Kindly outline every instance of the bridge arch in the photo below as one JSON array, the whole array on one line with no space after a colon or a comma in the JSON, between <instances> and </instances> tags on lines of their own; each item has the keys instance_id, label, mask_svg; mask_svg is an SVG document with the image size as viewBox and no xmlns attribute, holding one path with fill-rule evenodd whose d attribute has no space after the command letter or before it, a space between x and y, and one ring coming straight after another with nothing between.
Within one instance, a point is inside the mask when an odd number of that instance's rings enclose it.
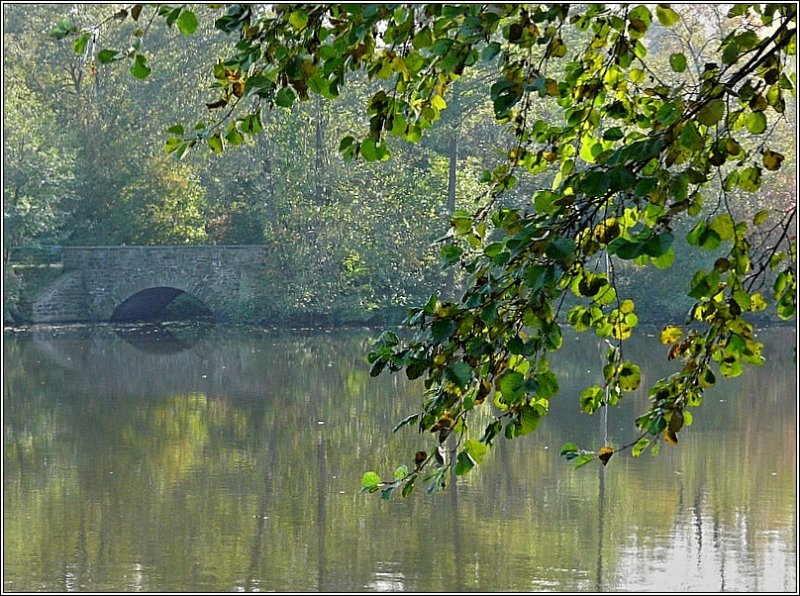
<instances>
[{"instance_id":1,"label":"bridge arch","mask_svg":"<svg viewBox=\"0 0 800 596\"><path fill-rule=\"evenodd\" d=\"M204 314L217 320L227 320L231 318L230 308L225 296L214 287L202 283L171 279L149 279L135 281L116 288L104 298L99 306L100 320L113 321L155 320L163 312L166 307L182 294L186 294L199 301L208 311Z\"/></svg>"},{"instance_id":2,"label":"bridge arch","mask_svg":"<svg viewBox=\"0 0 800 596\"><path fill-rule=\"evenodd\" d=\"M182 296L193 296L180 289L161 286L140 291L121 303L114 311L110 319L115 322L134 321L146 321L159 319L169 306ZM200 300L196 298L195 303L191 303L191 310L196 317L208 318L213 315L211 309Z\"/></svg>"}]
</instances>

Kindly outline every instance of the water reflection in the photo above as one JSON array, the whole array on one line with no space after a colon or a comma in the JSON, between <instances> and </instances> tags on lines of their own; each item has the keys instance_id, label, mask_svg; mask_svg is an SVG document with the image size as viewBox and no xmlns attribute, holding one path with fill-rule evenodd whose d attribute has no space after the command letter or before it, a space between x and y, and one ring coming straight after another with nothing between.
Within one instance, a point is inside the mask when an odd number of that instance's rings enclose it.
<instances>
[{"instance_id":1,"label":"water reflection","mask_svg":"<svg viewBox=\"0 0 800 596\"><path fill-rule=\"evenodd\" d=\"M216 330L178 353L143 352L108 329L7 335L4 347L4 586L6 590L281 591L423 591L794 590L796 586L796 372L792 359L793 331L769 332L769 364L710 393L678 447L640 460L614 456L607 469L573 471L559 459L558 449L566 439L597 446L606 434L613 445L630 439L633 416L645 406L645 396L637 393L611 412L606 431L600 418L579 415L576 396L597 368L602 347L585 339L568 339L557 363L562 392L535 436L498 445L483 468L451 485L447 493L386 502L358 492L361 473L375 467L387 474L420 444L413 431L391 434L392 425L413 410L420 388L399 376L370 379L364 357L371 333L288 333L251 331L234 336ZM669 372L656 339L643 338L630 347L648 371Z\"/></svg>"},{"instance_id":2,"label":"water reflection","mask_svg":"<svg viewBox=\"0 0 800 596\"><path fill-rule=\"evenodd\" d=\"M214 324L206 323L193 323L185 324L161 322L157 323L116 324L112 327L116 334L132 346L144 352L155 354L174 354L188 350L208 336Z\"/></svg>"}]
</instances>

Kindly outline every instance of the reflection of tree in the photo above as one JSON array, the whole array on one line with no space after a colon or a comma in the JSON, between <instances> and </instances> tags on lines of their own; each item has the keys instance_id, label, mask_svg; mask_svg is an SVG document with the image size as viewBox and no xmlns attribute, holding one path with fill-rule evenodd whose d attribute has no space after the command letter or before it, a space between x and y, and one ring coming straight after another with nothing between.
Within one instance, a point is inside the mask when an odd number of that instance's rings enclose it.
<instances>
[{"instance_id":1,"label":"reflection of tree","mask_svg":"<svg viewBox=\"0 0 800 596\"><path fill-rule=\"evenodd\" d=\"M599 483L598 486L598 504L597 531L598 535L597 544L597 564L595 586L595 591L600 592L604 590L603 575L603 557L605 545L604 542L604 529L606 501L605 492L605 467L599 467L598 472Z\"/></svg>"},{"instance_id":2,"label":"reflection of tree","mask_svg":"<svg viewBox=\"0 0 800 596\"><path fill-rule=\"evenodd\" d=\"M692 578L709 565L728 590L749 586L736 569L746 566L762 576L769 553L793 543L794 455L795 383L788 332L777 331L772 364L707 396L705 407L676 449L664 447L660 458L612 458L599 481L590 470L573 471L557 457L559 444L578 433L599 438L598 421L578 415L573 395L587 369L595 372L597 354L582 352L581 343L565 341L560 395L534 438L500 443L493 462L432 499L422 492L410 499L388 503L357 494L361 473L370 466L408 452L417 438L413 430L386 437L391 424L405 415L420 388L397 376L370 380L364 358L366 334L253 333L239 340L219 335L198 344L196 359L185 359L186 352L152 358L117 339L51 340L5 342L5 552L8 575L18 588L44 585L64 590L67 576L95 591L131 585L134 571L147 589L357 590L381 581L402 581L403 589L429 591L484 589L520 591L541 588L565 590L621 589L646 580L657 557L689 548ZM134 383L149 375L182 374L192 382L163 379L164 387L194 386L191 392L137 393ZM659 358L656 338L630 343L643 360ZM611 412L610 441L614 442L614 418L639 408L643 395L621 402L622 413ZM743 552L732 547L737 535L750 544ZM760 588L769 587L768 579L758 578ZM408 519L423 520L409 530Z\"/></svg>"}]
</instances>

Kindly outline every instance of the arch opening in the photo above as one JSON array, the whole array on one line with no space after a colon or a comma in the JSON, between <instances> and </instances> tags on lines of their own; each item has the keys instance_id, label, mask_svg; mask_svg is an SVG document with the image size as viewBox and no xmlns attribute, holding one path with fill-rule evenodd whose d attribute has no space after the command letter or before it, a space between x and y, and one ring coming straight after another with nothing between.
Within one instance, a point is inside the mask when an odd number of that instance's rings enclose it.
<instances>
[{"instance_id":1,"label":"arch opening","mask_svg":"<svg viewBox=\"0 0 800 596\"><path fill-rule=\"evenodd\" d=\"M117 306L111 317L112 322L160 321L173 320L208 320L214 318L214 314L206 304L196 297L182 290L171 287L154 287L136 293Z\"/></svg>"}]
</instances>

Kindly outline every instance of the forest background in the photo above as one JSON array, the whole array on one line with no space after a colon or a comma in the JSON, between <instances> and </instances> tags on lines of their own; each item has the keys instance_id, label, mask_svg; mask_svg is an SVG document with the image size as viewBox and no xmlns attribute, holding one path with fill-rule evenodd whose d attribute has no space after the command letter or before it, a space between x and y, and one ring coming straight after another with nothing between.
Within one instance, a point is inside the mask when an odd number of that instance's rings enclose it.
<instances>
[{"instance_id":1,"label":"forest background","mask_svg":"<svg viewBox=\"0 0 800 596\"><path fill-rule=\"evenodd\" d=\"M53 26L66 16L80 29L101 21L114 11L109 5L4 5L3 247L6 320L22 315L29 300L58 274L58 247L74 245L138 245L267 244L276 258L267 283L273 300L253 310L260 322L336 324L399 321L409 306L422 304L438 289L455 296L461 280L440 268L440 238L446 234L455 211L477 209L485 174L503 162L514 139L505 125L496 122L486 82L496 75L492 62L480 63L452 86L439 122L414 144L390 137L391 159L347 160L339 149L342 138L363 136L370 123L363 109L382 82L358 77L334 101L315 95L312 100L261 112L261 134L225 138L236 149L218 154L212 148L189 152L180 160L164 151L169 129L177 123L211 117L213 75L208 66L227 51L229 40L206 23L191 35L181 35L179 28L153 27L146 37L149 76L142 80L126 68L97 64L91 52L75 52L76 39L53 40ZM714 251L697 251L685 243L686 229L675 234L675 263L670 269L640 268L628 260L616 265L617 284L635 302L641 321L660 322L683 319L694 301L689 297L687 272L707 268L719 257ZM653 26L647 40L650 61L663 61L663 72L674 70L669 58L678 52L690 58L684 68L695 78L728 32L723 6L682 6L680 23L673 28ZM796 199L796 105L790 100L780 118L769 121L771 144L785 159L784 167L765 178L758 194L734 191L737 214L749 220L762 211L790 209ZM510 206L528 205L535 190L551 187L553 172L525 176L500 199ZM103 28L103 47L125 46L131 33L124 27ZM531 106L542 120L560 118L551 102ZM768 323L771 309L755 315Z\"/></svg>"}]
</instances>

